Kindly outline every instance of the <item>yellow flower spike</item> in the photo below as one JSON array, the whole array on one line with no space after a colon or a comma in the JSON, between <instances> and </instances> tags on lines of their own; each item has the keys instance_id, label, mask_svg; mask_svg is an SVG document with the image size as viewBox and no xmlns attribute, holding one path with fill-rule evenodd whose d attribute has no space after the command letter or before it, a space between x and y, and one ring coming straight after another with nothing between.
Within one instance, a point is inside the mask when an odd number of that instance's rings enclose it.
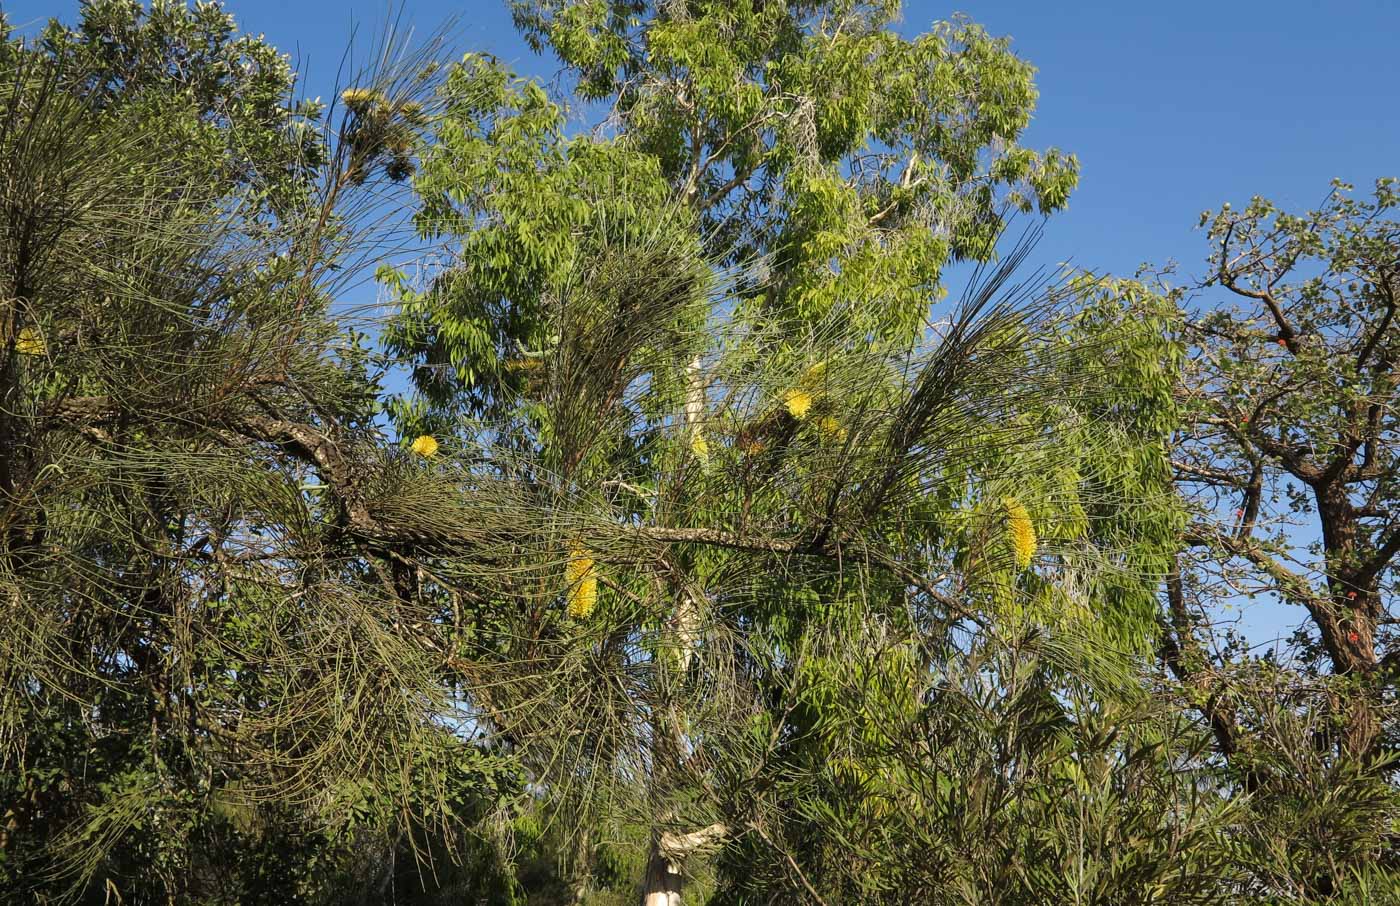
<instances>
[{"instance_id":1,"label":"yellow flower spike","mask_svg":"<svg viewBox=\"0 0 1400 906\"><path fill-rule=\"evenodd\" d=\"M1014 498L1008 497L1002 501L1007 514L1007 529L1017 568L1024 569L1030 565L1039 545L1034 526L1029 514L1024 505Z\"/></svg>"},{"instance_id":2,"label":"yellow flower spike","mask_svg":"<svg viewBox=\"0 0 1400 906\"><path fill-rule=\"evenodd\" d=\"M19 331L15 345L16 351L23 355L41 356L46 354L46 347L42 335L32 327L24 327Z\"/></svg>"},{"instance_id":3,"label":"yellow flower spike","mask_svg":"<svg viewBox=\"0 0 1400 906\"><path fill-rule=\"evenodd\" d=\"M440 446L437 440L432 435L419 435L412 443L410 447L411 452L423 458L430 458L436 455Z\"/></svg>"},{"instance_id":4,"label":"yellow flower spike","mask_svg":"<svg viewBox=\"0 0 1400 906\"><path fill-rule=\"evenodd\" d=\"M824 359L809 367L800 377L794 386L783 393L782 402L789 414L795 419L802 420L807 416L820 394L815 388L824 382L827 364Z\"/></svg>"},{"instance_id":5,"label":"yellow flower spike","mask_svg":"<svg viewBox=\"0 0 1400 906\"><path fill-rule=\"evenodd\" d=\"M371 89L351 87L343 91L340 98L350 110L357 113L361 112L377 99L378 93Z\"/></svg>"},{"instance_id":6,"label":"yellow flower spike","mask_svg":"<svg viewBox=\"0 0 1400 906\"><path fill-rule=\"evenodd\" d=\"M844 443L847 439L848 433L845 427L833 416L828 415L821 418L816 423L818 431L823 440L838 443Z\"/></svg>"},{"instance_id":7,"label":"yellow flower spike","mask_svg":"<svg viewBox=\"0 0 1400 906\"><path fill-rule=\"evenodd\" d=\"M575 543L570 550L569 558L565 567L565 580L568 587L566 602L567 614L574 619L583 619L588 617L596 606L598 598L598 581L594 559L588 551Z\"/></svg>"},{"instance_id":8,"label":"yellow flower spike","mask_svg":"<svg viewBox=\"0 0 1400 906\"><path fill-rule=\"evenodd\" d=\"M793 418L801 420L807 415L814 401L812 393L803 389L795 388L783 393L783 403L787 411Z\"/></svg>"},{"instance_id":9,"label":"yellow flower spike","mask_svg":"<svg viewBox=\"0 0 1400 906\"><path fill-rule=\"evenodd\" d=\"M697 430L691 434L690 448L692 452L703 467L708 467L710 459L710 452L707 440L702 433Z\"/></svg>"}]
</instances>

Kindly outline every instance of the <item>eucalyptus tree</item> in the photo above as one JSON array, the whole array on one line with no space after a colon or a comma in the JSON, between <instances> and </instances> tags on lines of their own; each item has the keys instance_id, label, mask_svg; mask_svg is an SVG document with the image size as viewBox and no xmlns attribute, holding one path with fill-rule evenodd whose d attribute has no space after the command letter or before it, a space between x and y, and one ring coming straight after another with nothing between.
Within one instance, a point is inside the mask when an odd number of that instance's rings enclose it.
<instances>
[{"instance_id":1,"label":"eucalyptus tree","mask_svg":"<svg viewBox=\"0 0 1400 906\"><path fill-rule=\"evenodd\" d=\"M550 515L548 545L523 554L519 575L463 594L433 581L460 628L459 656L471 679L461 693L490 735L517 751L541 790L577 823L578 898L588 896L588 856L623 823L640 822L652 839L642 887L647 904L679 902L684 876L706 874L694 854L723 848L716 890L737 896L744 886L742 851L768 853L787 866L770 895L817 897L790 851L801 804L785 798L802 772L834 770L855 737L817 733L848 657L868 654L925 696L933 663L960 650L949 634L968 631L988 645L1005 645L994 625L1053 625L1062 639L1093 636L1125 658L1146 648L1154 616L1151 586L1174 536L1162 438L1172 417L1170 349L1090 280L1065 291L1094 300L1078 325L1053 325L1056 295L1015 281L1023 250L989 266L958 303L939 306L946 266L993 258L1008 214L1059 210L1077 179L1073 157L1019 146L1035 100L1030 67L975 25L958 20L906 41L892 30L897 3L517 3L513 9L527 40L559 56L568 92L599 124L571 130L568 106L487 56L469 55L446 76L443 105L417 178L422 237L442 243L441 266L414 277L388 268L381 275L400 301L385 341L412 366L414 391L389 406L403 434L443 438L443 454L508 483ZM1141 509L1128 501L1145 490L1169 502ZM1064 644L1047 661L1064 670L1073 660ZM451 556L432 568L450 576Z\"/></svg>"}]
</instances>

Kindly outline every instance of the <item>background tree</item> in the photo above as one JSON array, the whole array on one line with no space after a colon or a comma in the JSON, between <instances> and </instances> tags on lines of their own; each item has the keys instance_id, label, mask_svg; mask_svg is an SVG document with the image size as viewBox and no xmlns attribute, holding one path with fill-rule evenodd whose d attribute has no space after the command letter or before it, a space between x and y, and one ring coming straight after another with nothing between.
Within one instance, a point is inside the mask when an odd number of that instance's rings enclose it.
<instances>
[{"instance_id":1,"label":"background tree","mask_svg":"<svg viewBox=\"0 0 1400 906\"><path fill-rule=\"evenodd\" d=\"M989 256L1007 208L1051 212L1063 206L1078 176L1076 159L1051 150L1043 155L1016 145L1036 101L1031 68L979 28L967 23L942 24L911 42L891 31L898 3L833 2L790 4L515 3L515 18L534 45L557 53L579 101L604 104L608 114L594 134L565 135L563 110L531 83L516 83L498 64L479 57L467 61L454 78L457 100L419 183L425 203L419 226L426 235L459 234L469 238L433 294L436 319L415 320L412 306L390 347L422 362L417 385L433 405L479 407L499 392L506 398L519 387L519 349L541 350L549 337L540 324L540 296L557 285L577 246L602 230L647 230L654 211L676 211L711 263L746 270L737 297L766 316L818 323L835 307L858 328L864 315L903 344L917 338L947 262ZM853 300L876 298L882 305L852 305Z\"/></svg>"},{"instance_id":2,"label":"background tree","mask_svg":"<svg viewBox=\"0 0 1400 906\"><path fill-rule=\"evenodd\" d=\"M1396 557L1400 547L1394 408L1399 334L1394 318L1400 294L1400 225L1391 215L1398 201L1394 179L1381 179L1369 199L1352 198L1350 187L1336 182L1321 208L1294 216L1257 197L1246 208L1202 215L1214 248L1205 282L1213 305L1193 310L1183 329L1191 349L1182 390L1185 420L1172 450L1177 481L1193 508L1180 569L1167 584L1167 662L1190 689L1240 783L1271 809L1284 801L1296 818L1301 802L1311 802L1318 822L1296 824L1291 831L1325 867L1299 870L1304 890L1328 894L1354 864L1366 864L1391 851L1383 830L1394 822L1391 688L1396 657L1391 629ZM1232 649L1210 634L1209 618L1223 603L1258 595L1302 610L1297 653L1309 676L1289 676L1263 663L1229 660Z\"/></svg>"}]
</instances>

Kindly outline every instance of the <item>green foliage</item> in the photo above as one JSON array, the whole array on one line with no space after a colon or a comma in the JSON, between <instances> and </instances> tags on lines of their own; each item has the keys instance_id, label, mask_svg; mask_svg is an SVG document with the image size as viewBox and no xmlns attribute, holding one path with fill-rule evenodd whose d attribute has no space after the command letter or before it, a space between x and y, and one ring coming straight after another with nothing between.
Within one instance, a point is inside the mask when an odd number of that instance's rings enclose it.
<instances>
[{"instance_id":1,"label":"green foliage","mask_svg":"<svg viewBox=\"0 0 1400 906\"><path fill-rule=\"evenodd\" d=\"M1048 902L1129 903L1220 903L1239 879L1224 832L1238 820L1239 806L1217 796L1204 776L1177 770L1206 743L1189 724L1152 702L1104 704L1104 690L1057 678L1067 650L1034 631L1007 645L978 645L969 657L951 652L915 652L897 644L842 651L820 667L821 716L810 733L790 743L803 751L803 769L771 779L789 808L786 819L724 854L721 864L731 892L717 902L802 898L815 889L829 903L923 902L945 904Z\"/></svg>"},{"instance_id":2,"label":"green foliage","mask_svg":"<svg viewBox=\"0 0 1400 906\"><path fill-rule=\"evenodd\" d=\"M245 188L259 201L249 209L256 212L263 203L272 211L285 214L305 199L307 181L324 159L325 149L316 122L321 110L316 102L292 100L295 73L287 57L260 38L237 33L233 16L214 2L190 7L180 0L156 0L147 9L137 0L96 0L83 4L79 24L68 28L55 19L36 37L30 52L52 60L74 79L66 87L99 114L116 114L140 121L146 138L167 148L183 175L198 167L211 185Z\"/></svg>"},{"instance_id":3,"label":"green foliage","mask_svg":"<svg viewBox=\"0 0 1400 906\"><path fill-rule=\"evenodd\" d=\"M1132 281L1082 279L1069 288L1078 295L1071 327L1058 341L1071 345L1069 371L1085 376L1086 393L1073 397L1080 426L1065 439L1083 454L1072 470L1082 489L1084 528L1094 547L1086 556L1107 558L1087 592L1112 641L1130 651L1150 652L1156 632L1156 589L1172 568L1185 515L1171 485L1167 442L1181 421L1176 395L1185 354L1177 335L1178 315L1171 301Z\"/></svg>"},{"instance_id":4,"label":"green foliage","mask_svg":"<svg viewBox=\"0 0 1400 906\"><path fill-rule=\"evenodd\" d=\"M607 119L593 132L566 132L567 108L486 57L470 55L452 70L418 178L420 235L449 243L448 265L417 286L400 273L381 274L402 302L386 337L390 352L412 364L416 394L390 404L402 433L456 433L482 472L524 485L555 514L523 580L482 588L462 654L499 679L481 715L519 746L558 814L586 829L619 821L651 829L654 853L713 826L741 852L782 850L749 829L801 822L807 772L838 756L852 773L876 776L887 767L828 693L842 682L842 664L814 655L877 628L958 659L947 634L975 628L993 646L1002 634L1053 626L1061 670L1042 677L1048 696L1081 671L1119 689L1126 659L1147 650L1155 628L1152 586L1166 573L1179 519L1164 460L1179 347L1165 337L1166 311L1145 320L1106 283L1065 287L1080 313L1063 319L1051 299L1009 289L1024 247L987 268L960 303L939 309L944 267L961 259L991 260L1008 210L1058 210L1076 179L1074 158L1017 147L1035 99L1029 67L974 25L956 21L908 42L891 31L894 4L519 4L515 13L528 38L561 57L580 101L608 104ZM562 560L583 547L603 578L602 604L579 625L560 622ZM716 897L745 889L740 874L722 875ZM635 544L671 538L639 560Z\"/></svg>"},{"instance_id":5,"label":"green foliage","mask_svg":"<svg viewBox=\"0 0 1400 906\"><path fill-rule=\"evenodd\" d=\"M686 235L717 265L746 269L736 298L766 317L820 323L836 311L854 334L878 332L903 345L916 337L944 266L951 260L989 257L1006 206L1050 212L1063 206L1078 174L1074 159L1051 151L1043 156L1015 145L1036 100L1029 67L974 25L945 23L911 43L888 29L898 7L857 4L666 4L652 12L644 5L516 3L516 19L536 47L553 49L576 79L581 100L610 102L611 118L593 134L563 136L564 113L537 84L514 79L496 62L469 55L450 78L448 105L418 183L424 202L418 225L425 236L456 235L464 240L452 266L424 293L403 288L404 312L390 334L390 348L416 362L415 385L438 408L457 398L478 412L493 397L515 393L525 378L506 369L541 353L552 340L542 310L601 235L615 244L659 233ZM404 424L420 422L428 413L404 401L395 408ZM851 77L832 79L833 65Z\"/></svg>"},{"instance_id":6,"label":"green foliage","mask_svg":"<svg viewBox=\"0 0 1400 906\"><path fill-rule=\"evenodd\" d=\"M447 69L386 37L379 69L356 75L321 126L319 105L294 101L286 58L236 30L217 5L89 3L77 28L51 24L36 44L0 40L0 171L0 249L0 898L57 902L623 904L644 894L725 903L1378 903L1394 885L1389 623L1394 185L1293 218L1262 202L1213 219L1214 283L1264 308L1192 317L1140 282L1075 276L1055 285L1017 279L1030 246L1000 241L1009 216L1062 209L1078 175L1074 158L1019 146L1036 99L1031 67L965 19L900 38L897 2L518 1L512 8L527 39L564 63L563 99L476 53ZM1210 585L1179 557L1183 538L1231 579L1252 570L1307 607L1332 670L1211 659L1193 609ZM1220 500L1172 494L1183 472L1242 494L1252 527L1271 487L1348 535L1324 531L1321 585L1275 569L1287 543L1210 525ZM421 282L388 265L378 273L399 304L384 325L333 314L342 275L379 256L373 224L386 210L413 213L420 238L447 251ZM948 266L976 267L960 299L944 302ZM410 394L383 392L393 375L411 378Z\"/></svg>"},{"instance_id":7,"label":"green foliage","mask_svg":"<svg viewBox=\"0 0 1400 906\"><path fill-rule=\"evenodd\" d=\"M508 416L515 414L542 358L565 343L560 330L597 331L599 324L560 322L559 301L595 289L584 284L582 270L601 257L601 250L666 249L676 259L633 265L657 270L697 268L698 242L688 238L686 213L668 209L668 190L653 159L631 150L626 142L565 137L563 114L538 85L513 78L498 62L471 55L450 73L444 91L446 106L435 144L425 158L416 185L424 203L416 218L423 236L463 236L456 266L425 293L413 292L397 274L385 276L401 293L401 314L385 337L391 351L421 361L413 375L426 400L442 409ZM406 424L431 424L414 418L406 402L394 410Z\"/></svg>"},{"instance_id":8,"label":"green foliage","mask_svg":"<svg viewBox=\"0 0 1400 906\"><path fill-rule=\"evenodd\" d=\"M339 182L302 105L289 105L290 69L268 45L236 35L220 8L97 3L74 31L53 24L34 46L7 41L0 74L0 168L26 177L5 180L0 230L0 378L7 403L0 415L0 581L7 613L0 634L0 802L4 841L0 897L15 902L325 902L344 886L378 881L358 875L356 854L395 831L446 834L475 826L519 796L523 780L515 765L486 746L467 745L442 720L451 710L435 663L390 629L396 622L373 571L383 557L346 532L363 498L338 496L337 484L389 454L373 428L375 380L366 372L362 333L327 319L318 268L347 254L334 240L352 235L340 209L316 205L318 181ZM354 470L326 450L332 443L359 450Z\"/></svg>"}]
</instances>

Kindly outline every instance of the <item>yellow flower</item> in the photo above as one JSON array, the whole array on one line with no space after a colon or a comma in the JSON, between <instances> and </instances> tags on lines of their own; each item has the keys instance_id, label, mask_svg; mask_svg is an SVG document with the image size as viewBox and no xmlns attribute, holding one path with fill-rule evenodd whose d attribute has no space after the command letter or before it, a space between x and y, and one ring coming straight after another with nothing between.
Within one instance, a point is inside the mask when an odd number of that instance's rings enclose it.
<instances>
[{"instance_id":1,"label":"yellow flower","mask_svg":"<svg viewBox=\"0 0 1400 906\"><path fill-rule=\"evenodd\" d=\"M350 110L357 113L361 112L377 99L378 93L371 89L351 87L343 91L340 98Z\"/></svg>"},{"instance_id":2,"label":"yellow flower","mask_svg":"<svg viewBox=\"0 0 1400 906\"><path fill-rule=\"evenodd\" d=\"M41 334L32 327L24 327L19 331L15 346L17 352L24 355L41 356L46 353L46 346Z\"/></svg>"},{"instance_id":3,"label":"yellow flower","mask_svg":"<svg viewBox=\"0 0 1400 906\"><path fill-rule=\"evenodd\" d=\"M569 558L565 567L565 580L568 587L566 602L568 615L575 619L584 619L592 613L598 600L598 580L594 560L587 550L576 544L571 547Z\"/></svg>"},{"instance_id":4,"label":"yellow flower","mask_svg":"<svg viewBox=\"0 0 1400 906\"><path fill-rule=\"evenodd\" d=\"M692 452L700 462L702 466L708 466L710 454L709 448L707 440L701 432L697 430L692 433L690 445Z\"/></svg>"},{"instance_id":5,"label":"yellow flower","mask_svg":"<svg viewBox=\"0 0 1400 906\"><path fill-rule=\"evenodd\" d=\"M827 415L818 420L816 424L819 433L824 440L844 443L848 436L847 431L834 416Z\"/></svg>"},{"instance_id":6,"label":"yellow flower","mask_svg":"<svg viewBox=\"0 0 1400 906\"><path fill-rule=\"evenodd\" d=\"M1037 537L1033 523L1026 508L1017 499L1008 497L1002 501L1007 514L1007 526L1009 538L1017 567L1023 570L1030 565L1038 547Z\"/></svg>"},{"instance_id":7,"label":"yellow flower","mask_svg":"<svg viewBox=\"0 0 1400 906\"><path fill-rule=\"evenodd\" d=\"M804 419L820 394L815 388L824 381L827 365L824 360L809 367L798 380L795 386L783 393L782 400L784 406L792 417L799 420Z\"/></svg>"},{"instance_id":8,"label":"yellow flower","mask_svg":"<svg viewBox=\"0 0 1400 906\"><path fill-rule=\"evenodd\" d=\"M411 452L419 456L426 458L433 457L438 451L440 446L437 440L430 435L420 435L412 443L410 447Z\"/></svg>"},{"instance_id":9,"label":"yellow flower","mask_svg":"<svg viewBox=\"0 0 1400 906\"><path fill-rule=\"evenodd\" d=\"M792 417L799 420L803 419L809 411L814 401L814 396L808 391L797 387L784 393L783 398L783 404Z\"/></svg>"}]
</instances>

